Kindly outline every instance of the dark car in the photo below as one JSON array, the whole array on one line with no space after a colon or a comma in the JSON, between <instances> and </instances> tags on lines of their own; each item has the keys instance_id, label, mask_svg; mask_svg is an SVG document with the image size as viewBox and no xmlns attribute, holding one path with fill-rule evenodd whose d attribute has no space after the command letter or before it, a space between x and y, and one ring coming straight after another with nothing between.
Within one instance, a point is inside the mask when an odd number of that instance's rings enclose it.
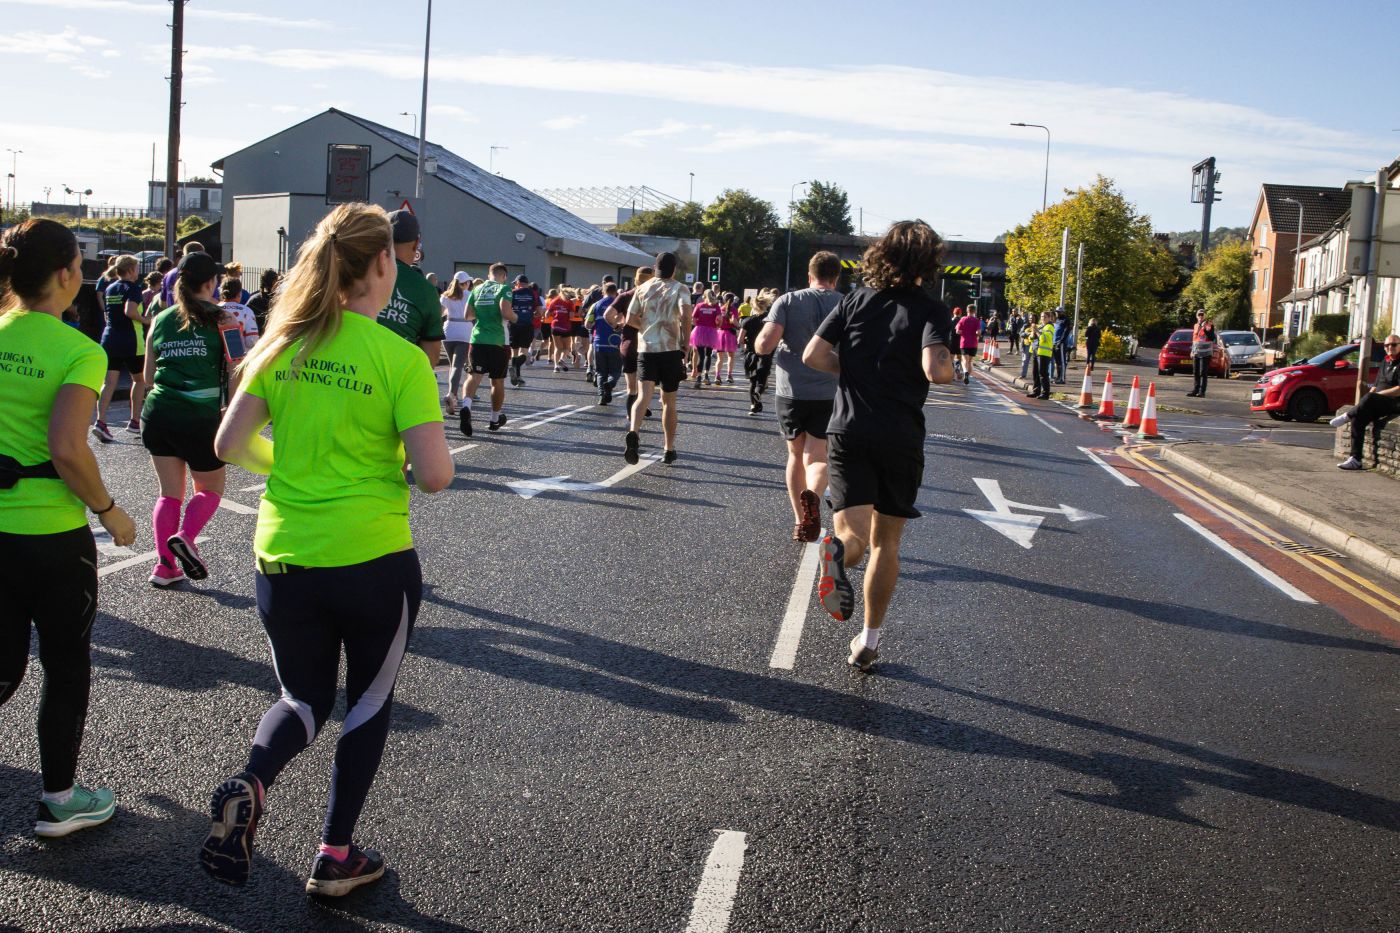
<instances>
[{"instance_id":1,"label":"dark car","mask_svg":"<svg viewBox=\"0 0 1400 933\"><path fill-rule=\"evenodd\" d=\"M1191 353L1193 331L1189 329L1179 329L1174 331L1159 352L1158 363L1158 375L1172 375L1178 372L1191 373L1193 369ZM1230 358L1224 345L1217 340L1208 371L1209 375L1216 378L1228 378L1231 370Z\"/></svg>"},{"instance_id":2,"label":"dark car","mask_svg":"<svg viewBox=\"0 0 1400 933\"><path fill-rule=\"evenodd\" d=\"M1311 422L1334 413L1341 407L1354 401L1358 374L1356 362L1360 344L1352 343L1326 351L1308 360L1300 360L1264 375L1252 389L1250 411L1265 411L1272 419ZM1379 345L1373 343L1370 363L1367 367L1366 380L1372 379L1383 352Z\"/></svg>"}]
</instances>

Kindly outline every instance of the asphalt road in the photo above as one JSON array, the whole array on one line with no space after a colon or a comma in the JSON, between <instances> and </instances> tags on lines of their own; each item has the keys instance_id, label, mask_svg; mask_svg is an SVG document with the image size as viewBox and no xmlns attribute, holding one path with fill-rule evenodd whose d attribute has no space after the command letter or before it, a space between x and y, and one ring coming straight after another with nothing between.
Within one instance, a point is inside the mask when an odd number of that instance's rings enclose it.
<instances>
[{"instance_id":1,"label":"asphalt road","mask_svg":"<svg viewBox=\"0 0 1400 933\"><path fill-rule=\"evenodd\" d=\"M38 767L32 729L41 680L37 667L0 717L0 923L31 930L192 929L664 930L1393 929L1399 924L1400 780L1396 776L1400 608L1367 579L1331 570L1320 557L1282 552L1229 506L1198 495L1099 426L982 383L937 388L930 403L925 481L877 671L860 676L843 664L853 625L833 623L810 599L781 484L781 445L771 412L749 419L744 387L682 391L681 460L623 476L621 408L595 409L579 374L552 375L535 366L508 400L508 429L465 439L447 427L459 474L447 493L413 497L413 525L429 588L401 677L388 748L357 837L388 856L387 878L337 903L310 902L301 891L319 831L339 713L271 791L250 887L237 891L208 882L196 865L210 787L237 768L276 686L254 604L250 546L258 479L231 468L228 501L205 532L211 579L165 592L147 586L149 527L130 554L104 553L93 698L79 779L116 789L119 811L111 824L43 845L31 836ZM97 451L117 498L142 517L155 501L154 477L134 435ZM643 436L643 454L660 452L654 421Z\"/></svg>"}]
</instances>

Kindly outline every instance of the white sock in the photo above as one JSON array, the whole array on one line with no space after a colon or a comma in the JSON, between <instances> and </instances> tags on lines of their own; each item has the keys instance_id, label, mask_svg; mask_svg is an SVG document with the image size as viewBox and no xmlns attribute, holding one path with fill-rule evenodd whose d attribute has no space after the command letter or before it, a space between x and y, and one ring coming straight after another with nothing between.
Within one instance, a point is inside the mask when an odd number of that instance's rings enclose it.
<instances>
[{"instance_id":1,"label":"white sock","mask_svg":"<svg viewBox=\"0 0 1400 933\"><path fill-rule=\"evenodd\" d=\"M880 641L882 629L878 628L867 628L862 629L861 641L864 647L873 649L877 649Z\"/></svg>"},{"instance_id":2,"label":"white sock","mask_svg":"<svg viewBox=\"0 0 1400 933\"><path fill-rule=\"evenodd\" d=\"M75 788L71 787L64 791L55 793L43 792L41 800L46 803L58 805L66 805L71 801Z\"/></svg>"},{"instance_id":3,"label":"white sock","mask_svg":"<svg viewBox=\"0 0 1400 933\"><path fill-rule=\"evenodd\" d=\"M472 407L473 399L470 397L466 397L461 400L461 405L469 411Z\"/></svg>"},{"instance_id":4,"label":"white sock","mask_svg":"<svg viewBox=\"0 0 1400 933\"><path fill-rule=\"evenodd\" d=\"M499 420L502 413L502 409L493 407L492 412L492 420Z\"/></svg>"}]
</instances>

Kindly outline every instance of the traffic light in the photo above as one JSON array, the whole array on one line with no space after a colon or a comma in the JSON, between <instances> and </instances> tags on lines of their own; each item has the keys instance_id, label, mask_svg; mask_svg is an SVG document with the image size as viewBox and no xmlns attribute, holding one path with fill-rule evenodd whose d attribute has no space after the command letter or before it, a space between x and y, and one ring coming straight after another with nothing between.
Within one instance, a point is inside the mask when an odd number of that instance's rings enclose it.
<instances>
[{"instance_id":1,"label":"traffic light","mask_svg":"<svg viewBox=\"0 0 1400 933\"><path fill-rule=\"evenodd\" d=\"M708 258L708 282L714 284L719 284L721 277L721 257L717 256L713 256Z\"/></svg>"}]
</instances>

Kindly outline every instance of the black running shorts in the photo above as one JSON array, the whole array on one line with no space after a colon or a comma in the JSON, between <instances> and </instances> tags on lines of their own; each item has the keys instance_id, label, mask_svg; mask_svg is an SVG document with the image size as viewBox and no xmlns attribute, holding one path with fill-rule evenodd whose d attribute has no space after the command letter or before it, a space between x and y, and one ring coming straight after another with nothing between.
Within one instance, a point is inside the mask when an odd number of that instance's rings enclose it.
<instances>
[{"instance_id":1,"label":"black running shorts","mask_svg":"<svg viewBox=\"0 0 1400 933\"><path fill-rule=\"evenodd\" d=\"M471 373L485 375L494 380L506 378L509 364L509 353L505 346L481 344L472 344L470 354Z\"/></svg>"},{"instance_id":2,"label":"black running shorts","mask_svg":"<svg viewBox=\"0 0 1400 933\"><path fill-rule=\"evenodd\" d=\"M659 385L664 393L675 393L686 376L683 351L648 352L639 353L639 374L641 382L651 382Z\"/></svg>"},{"instance_id":3,"label":"black running shorts","mask_svg":"<svg viewBox=\"0 0 1400 933\"><path fill-rule=\"evenodd\" d=\"M838 433L828 435L829 482L834 513L853 507L872 505L877 512L894 517L917 518L921 515L914 506L922 482L924 462L922 450L910 451L853 440L848 442Z\"/></svg>"},{"instance_id":4,"label":"black running shorts","mask_svg":"<svg viewBox=\"0 0 1400 933\"><path fill-rule=\"evenodd\" d=\"M144 355L115 355L108 349L107 354L108 363L107 368L108 373L114 371L128 373L135 375L142 375L144 366Z\"/></svg>"},{"instance_id":5,"label":"black running shorts","mask_svg":"<svg viewBox=\"0 0 1400 933\"><path fill-rule=\"evenodd\" d=\"M635 328L624 326L622 330L622 340L619 346L622 357L622 373L627 374L635 374L638 370L637 332Z\"/></svg>"},{"instance_id":6,"label":"black running shorts","mask_svg":"<svg viewBox=\"0 0 1400 933\"><path fill-rule=\"evenodd\" d=\"M141 437L143 445L153 457L163 456L176 458L186 463L191 470L198 472L214 472L225 465L214 453L214 441L219 425L218 419L195 420L165 419L157 418L143 418L141 425Z\"/></svg>"},{"instance_id":7,"label":"black running shorts","mask_svg":"<svg viewBox=\"0 0 1400 933\"><path fill-rule=\"evenodd\" d=\"M828 426L834 406L834 400L802 400L777 396L777 414L780 430L785 439L793 440L804 434L820 440L826 439Z\"/></svg>"},{"instance_id":8,"label":"black running shorts","mask_svg":"<svg viewBox=\"0 0 1400 933\"><path fill-rule=\"evenodd\" d=\"M526 324L514 323L509 326L509 344L512 349L527 349L533 341L535 334L534 324Z\"/></svg>"}]
</instances>

